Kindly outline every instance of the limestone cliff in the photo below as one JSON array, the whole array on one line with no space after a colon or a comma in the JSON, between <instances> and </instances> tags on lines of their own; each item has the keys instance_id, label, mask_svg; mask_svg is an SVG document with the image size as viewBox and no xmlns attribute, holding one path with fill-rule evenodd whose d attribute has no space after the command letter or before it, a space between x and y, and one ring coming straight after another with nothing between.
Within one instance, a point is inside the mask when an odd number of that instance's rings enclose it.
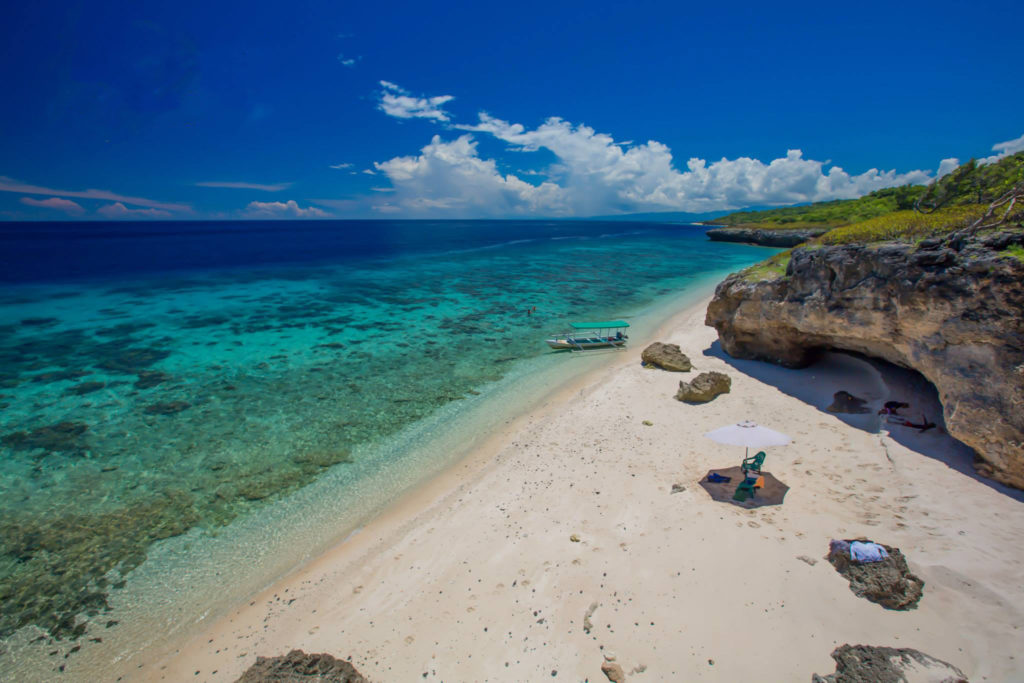
<instances>
[{"instance_id":1,"label":"limestone cliff","mask_svg":"<svg viewBox=\"0 0 1024 683\"><path fill-rule=\"evenodd\" d=\"M828 231L830 227L789 229L763 229L755 227L744 227L722 227L709 229L706 234L713 241L722 241L747 243L773 247L792 247L801 244L811 238L820 236Z\"/></svg>"},{"instance_id":2,"label":"limestone cliff","mask_svg":"<svg viewBox=\"0 0 1024 683\"><path fill-rule=\"evenodd\" d=\"M1024 488L1024 263L1020 259L1024 231L1010 230L972 238L956 234L912 244L895 243L800 247L794 249L784 276L759 281L747 273L732 274L718 286L705 321L717 330L724 350L733 357L762 359L792 367L808 364L818 350L835 349L857 352L917 370L937 387L949 433L974 449L980 459L977 465L980 473L1019 488Z\"/></svg>"}]
</instances>

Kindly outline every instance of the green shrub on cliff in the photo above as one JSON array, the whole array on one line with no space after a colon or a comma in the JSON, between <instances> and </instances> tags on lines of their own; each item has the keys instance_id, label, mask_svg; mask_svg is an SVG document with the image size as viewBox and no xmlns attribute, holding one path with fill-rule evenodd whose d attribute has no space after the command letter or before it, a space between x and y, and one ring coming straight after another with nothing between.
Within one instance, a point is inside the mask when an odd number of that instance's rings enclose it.
<instances>
[{"instance_id":1,"label":"green shrub on cliff","mask_svg":"<svg viewBox=\"0 0 1024 683\"><path fill-rule=\"evenodd\" d=\"M995 163L980 165L973 159L960 166L954 171L928 186L920 199L920 206L925 210L940 207L990 203L1005 193L1024 179L1024 151L1007 157Z\"/></svg>"},{"instance_id":2,"label":"green shrub on cliff","mask_svg":"<svg viewBox=\"0 0 1024 683\"><path fill-rule=\"evenodd\" d=\"M832 245L859 242L904 241L915 241L969 226L986 212L987 205L971 205L950 207L926 214L911 210L900 211L881 216L847 226L836 228L817 239L820 243Z\"/></svg>"},{"instance_id":3,"label":"green shrub on cliff","mask_svg":"<svg viewBox=\"0 0 1024 683\"><path fill-rule=\"evenodd\" d=\"M774 280L785 276L786 272L792 253L792 249L788 249L777 254L742 271L743 276L746 280L751 281Z\"/></svg>"},{"instance_id":4,"label":"green shrub on cliff","mask_svg":"<svg viewBox=\"0 0 1024 683\"><path fill-rule=\"evenodd\" d=\"M972 159L949 174L927 186L906 186L882 189L868 194L858 199L821 202L806 205L759 211L750 211L734 213L708 222L725 226L748 226L763 229L777 229L826 226L835 227L859 224L872 219L914 209L917 204L925 211L950 207L988 204L1024 179L1024 151L992 163L980 164Z\"/></svg>"},{"instance_id":5,"label":"green shrub on cliff","mask_svg":"<svg viewBox=\"0 0 1024 683\"><path fill-rule=\"evenodd\" d=\"M1024 246L1018 245L1011 245L1004 250L1005 254L1019 261L1024 262Z\"/></svg>"},{"instance_id":6,"label":"green shrub on cliff","mask_svg":"<svg viewBox=\"0 0 1024 683\"><path fill-rule=\"evenodd\" d=\"M737 212L708 222L720 225L755 225L761 229L791 229L811 227L831 227L849 224L903 209L911 209L916 199L924 193L925 187L909 185L875 191L858 199L821 202L808 205L758 211Z\"/></svg>"}]
</instances>

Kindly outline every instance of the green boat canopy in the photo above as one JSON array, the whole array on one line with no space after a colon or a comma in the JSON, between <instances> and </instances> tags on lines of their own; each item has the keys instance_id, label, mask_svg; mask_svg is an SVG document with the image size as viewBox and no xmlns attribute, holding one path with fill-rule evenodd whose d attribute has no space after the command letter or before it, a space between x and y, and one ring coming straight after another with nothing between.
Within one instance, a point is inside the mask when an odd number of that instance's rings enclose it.
<instances>
[{"instance_id":1,"label":"green boat canopy","mask_svg":"<svg viewBox=\"0 0 1024 683\"><path fill-rule=\"evenodd\" d=\"M591 322L578 322L570 323L571 327L578 330L585 329L616 328L621 328L630 327L629 323L621 320L615 321Z\"/></svg>"}]
</instances>

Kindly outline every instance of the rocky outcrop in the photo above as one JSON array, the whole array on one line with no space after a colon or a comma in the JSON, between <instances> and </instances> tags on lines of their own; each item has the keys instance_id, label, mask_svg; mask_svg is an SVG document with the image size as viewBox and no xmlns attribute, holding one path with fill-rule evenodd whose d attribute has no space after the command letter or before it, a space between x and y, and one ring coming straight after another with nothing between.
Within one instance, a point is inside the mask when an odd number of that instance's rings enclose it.
<instances>
[{"instance_id":1,"label":"rocky outcrop","mask_svg":"<svg viewBox=\"0 0 1024 683\"><path fill-rule=\"evenodd\" d=\"M979 472L1013 486L1024 489L1024 264L1008 247L1024 244L1024 231L1010 230L970 239L956 234L915 244L856 244L794 249L784 277L754 281L737 272L718 285L705 322L717 329L723 349L732 357L763 360L798 368L811 362L819 351L829 349L853 351L917 370L937 388L948 432L977 451Z\"/></svg>"},{"instance_id":2,"label":"rocky outcrop","mask_svg":"<svg viewBox=\"0 0 1024 683\"><path fill-rule=\"evenodd\" d=\"M238 683L329 683L366 683L366 679L347 661L340 660L328 654L308 654L296 648L286 655L270 658L258 657L256 662L235 682Z\"/></svg>"},{"instance_id":3,"label":"rocky outcrop","mask_svg":"<svg viewBox=\"0 0 1024 683\"><path fill-rule=\"evenodd\" d=\"M911 572L905 558L899 549L882 544L889 556L879 561L863 563L851 561L848 544L845 548L837 547L831 548L827 559L839 573L849 581L851 590L855 595L894 610L907 610L915 608L923 593L924 581Z\"/></svg>"},{"instance_id":4,"label":"rocky outcrop","mask_svg":"<svg viewBox=\"0 0 1024 683\"><path fill-rule=\"evenodd\" d=\"M873 683L904 683L909 680L942 683L968 683L966 676L955 666L914 649L843 644L830 654L836 662L836 672L825 676L812 675L812 683L861 683L869 681Z\"/></svg>"},{"instance_id":5,"label":"rocky outcrop","mask_svg":"<svg viewBox=\"0 0 1024 683\"><path fill-rule=\"evenodd\" d=\"M689 358L683 353L678 345L654 342L642 351L641 358L645 364L670 371L681 372L689 372L692 368L692 364Z\"/></svg>"},{"instance_id":6,"label":"rocky outcrop","mask_svg":"<svg viewBox=\"0 0 1024 683\"><path fill-rule=\"evenodd\" d=\"M681 381L675 398L680 401L690 403L705 403L724 393L729 393L731 386L731 379L723 373L712 371L702 373L689 382Z\"/></svg>"},{"instance_id":7,"label":"rocky outcrop","mask_svg":"<svg viewBox=\"0 0 1024 683\"><path fill-rule=\"evenodd\" d=\"M829 231L829 227L793 229L764 229L741 227L723 227L709 229L706 234L713 241L739 242L774 247L794 247L812 238L820 236Z\"/></svg>"}]
</instances>

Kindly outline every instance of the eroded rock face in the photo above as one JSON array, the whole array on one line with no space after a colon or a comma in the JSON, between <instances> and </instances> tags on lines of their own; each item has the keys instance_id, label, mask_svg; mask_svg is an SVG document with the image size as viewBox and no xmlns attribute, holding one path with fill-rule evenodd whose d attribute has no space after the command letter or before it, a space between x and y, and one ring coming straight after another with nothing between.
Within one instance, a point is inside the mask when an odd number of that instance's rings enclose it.
<instances>
[{"instance_id":1,"label":"eroded rock face","mask_svg":"<svg viewBox=\"0 0 1024 683\"><path fill-rule=\"evenodd\" d=\"M914 649L843 644L830 654L836 662L836 672L825 676L812 675L812 683L862 683L868 681L875 683L904 683L908 680L923 681L938 683L968 683L966 676L955 666Z\"/></svg>"},{"instance_id":2,"label":"eroded rock face","mask_svg":"<svg viewBox=\"0 0 1024 683\"><path fill-rule=\"evenodd\" d=\"M791 247L796 246L812 238L817 237L829 231L829 227L796 229L778 229L768 230L752 228L734 227L724 227L708 230L706 234L713 241L739 242L774 247Z\"/></svg>"},{"instance_id":3,"label":"eroded rock face","mask_svg":"<svg viewBox=\"0 0 1024 683\"><path fill-rule=\"evenodd\" d=\"M643 362L668 371L687 372L692 369L692 364L689 358L683 353L678 345L655 342L643 350L641 357Z\"/></svg>"},{"instance_id":4,"label":"eroded rock face","mask_svg":"<svg viewBox=\"0 0 1024 683\"><path fill-rule=\"evenodd\" d=\"M675 397L677 400L689 403L705 403L724 393L729 393L731 386L731 379L723 373L711 371L702 373L689 382L681 381L679 389Z\"/></svg>"},{"instance_id":5,"label":"eroded rock face","mask_svg":"<svg viewBox=\"0 0 1024 683\"><path fill-rule=\"evenodd\" d=\"M311 683L315 681L319 683L366 683L366 679L347 661L340 660L328 654L308 654L296 648L286 655L270 658L258 657L256 661L235 683Z\"/></svg>"},{"instance_id":6,"label":"eroded rock face","mask_svg":"<svg viewBox=\"0 0 1024 683\"><path fill-rule=\"evenodd\" d=\"M718 285L705 322L717 329L723 349L733 357L765 360L791 367L807 365L820 350L833 349L857 352L917 370L938 389L948 432L977 451L979 472L1014 487L1024 488L1024 264L1005 249L1009 246L1024 244L1024 232L1018 230L967 239L955 235L914 244L847 245L794 249L785 278L753 282L735 273Z\"/></svg>"}]
</instances>

